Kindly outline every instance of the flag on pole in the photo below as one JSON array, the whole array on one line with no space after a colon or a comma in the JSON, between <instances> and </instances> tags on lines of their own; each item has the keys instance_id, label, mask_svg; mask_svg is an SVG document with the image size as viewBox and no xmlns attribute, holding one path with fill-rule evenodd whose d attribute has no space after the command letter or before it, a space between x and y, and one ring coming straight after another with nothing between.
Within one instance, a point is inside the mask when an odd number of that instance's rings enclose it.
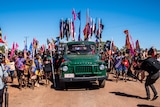
<instances>
[{"instance_id":1,"label":"flag on pole","mask_svg":"<svg viewBox=\"0 0 160 107\"><path fill-rule=\"evenodd\" d=\"M90 29L89 20L89 9L87 9L86 14L86 23L85 27L83 31L84 35L84 40L88 40L89 35L90 31L89 33Z\"/></svg>"},{"instance_id":2,"label":"flag on pole","mask_svg":"<svg viewBox=\"0 0 160 107\"><path fill-rule=\"evenodd\" d=\"M90 32L90 26L88 22L85 26L84 31L83 29L84 36L84 40L88 40L88 39Z\"/></svg>"},{"instance_id":3,"label":"flag on pole","mask_svg":"<svg viewBox=\"0 0 160 107\"><path fill-rule=\"evenodd\" d=\"M33 45L31 41L29 49L30 53L32 53L33 49Z\"/></svg>"},{"instance_id":4,"label":"flag on pole","mask_svg":"<svg viewBox=\"0 0 160 107\"><path fill-rule=\"evenodd\" d=\"M40 49L40 50L42 54L45 50L45 48L44 44L43 44Z\"/></svg>"},{"instance_id":5,"label":"flag on pole","mask_svg":"<svg viewBox=\"0 0 160 107\"><path fill-rule=\"evenodd\" d=\"M33 45L34 49L37 49L38 47L38 42L35 37L34 39L33 37Z\"/></svg>"},{"instance_id":6,"label":"flag on pole","mask_svg":"<svg viewBox=\"0 0 160 107\"><path fill-rule=\"evenodd\" d=\"M63 39L64 37L64 24L65 26L63 19L61 19L60 22L60 27L59 25L60 29L60 38Z\"/></svg>"},{"instance_id":7,"label":"flag on pole","mask_svg":"<svg viewBox=\"0 0 160 107\"><path fill-rule=\"evenodd\" d=\"M74 36L75 30L74 21L70 22L73 24L71 24L72 28L72 40L75 40L75 34Z\"/></svg>"},{"instance_id":8,"label":"flag on pole","mask_svg":"<svg viewBox=\"0 0 160 107\"><path fill-rule=\"evenodd\" d=\"M80 22L79 26L79 30L78 41L81 41L81 12L80 10L77 14L77 16Z\"/></svg>"},{"instance_id":9,"label":"flag on pole","mask_svg":"<svg viewBox=\"0 0 160 107\"><path fill-rule=\"evenodd\" d=\"M72 9L72 11L73 19L76 20L76 13L74 9Z\"/></svg>"},{"instance_id":10,"label":"flag on pole","mask_svg":"<svg viewBox=\"0 0 160 107\"><path fill-rule=\"evenodd\" d=\"M81 12L80 10L77 14L78 19L81 20Z\"/></svg>"},{"instance_id":11,"label":"flag on pole","mask_svg":"<svg viewBox=\"0 0 160 107\"><path fill-rule=\"evenodd\" d=\"M0 27L0 43L5 43L2 39L2 32Z\"/></svg>"},{"instance_id":12,"label":"flag on pole","mask_svg":"<svg viewBox=\"0 0 160 107\"><path fill-rule=\"evenodd\" d=\"M49 39L47 37L47 43L49 46L50 42Z\"/></svg>"},{"instance_id":13,"label":"flag on pole","mask_svg":"<svg viewBox=\"0 0 160 107\"><path fill-rule=\"evenodd\" d=\"M136 49L140 49L139 41L137 39L136 42Z\"/></svg>"},{"instance_id":14,"label":"flag on pole","mask_svg":"<svg viewBox=\"0 0 160 107\"><path fill-rule=\"evenodd\" d=\"M130 41L129 34L128 30L124 30L125 35L126 33L126 38L125 45L126 49L130 50L131 46Z\"/></svg>"},{"instance_id":15,"label":"flag on pole","mask_svg":"<svg viewBox=\"0 0 160 107\"><path fill-rule=\"evenodd\" d=\"M17 50L19 46L17 42L15 45L15 50Z\"/></svg>"},{"instance_id":16,"label":"flag on pole","mask_svg":"<svg viewBox=\"0 0 160 107\"><path fill-rule=\"evenodd\" d=\"M15 43L13 41L11 52L9 60L10 59L13 57L15 49Z\"/></svg>"},{"instance_id":17,"label":"flag on pole","mask_svg":"<svg viewBox=\"0 0 160 107\"><path fill-rule=\"evenodd\" d=\"M136 40L136 49L139 53L140 51L140 47L139 40Z\"/></svg>"}]
</instances>

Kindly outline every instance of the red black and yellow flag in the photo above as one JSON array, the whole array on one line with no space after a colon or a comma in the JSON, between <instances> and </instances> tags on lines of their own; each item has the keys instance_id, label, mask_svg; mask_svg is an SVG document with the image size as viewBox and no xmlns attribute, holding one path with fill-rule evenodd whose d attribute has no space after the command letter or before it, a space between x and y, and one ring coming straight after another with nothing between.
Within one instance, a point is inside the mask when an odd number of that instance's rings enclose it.
<instances>
[{"instance_id":1,"label":"red black and yellow flag","mask_svg":"<svg viewBox=\"0 0 160 107\"><path fill-rule=\"evenodd\" d=\"M129 34L128 30L125 30L124 32L126 35L126 41L125 46L127 49L131 49L130 38L129 39Z\"/></svg>"}]
</instances>

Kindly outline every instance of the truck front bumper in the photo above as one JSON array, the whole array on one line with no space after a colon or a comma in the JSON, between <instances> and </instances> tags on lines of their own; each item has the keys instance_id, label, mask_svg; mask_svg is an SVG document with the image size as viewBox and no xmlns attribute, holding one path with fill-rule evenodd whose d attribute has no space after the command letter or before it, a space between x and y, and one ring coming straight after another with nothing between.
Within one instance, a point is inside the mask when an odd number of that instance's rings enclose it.
<instances>
[{"instance_id":1,"label":"truck front bumper","mask_svg":"<svg viewBox=\"0 0 160 107\"><path fill-rule=\"evenodd\" d=\"M60 81L65 82L76 82L87 81L91 81L104 80L108 78L107 76L95 76L91 77L81 77L67 78L60 78Z\"/></svg>"}]
</instances>

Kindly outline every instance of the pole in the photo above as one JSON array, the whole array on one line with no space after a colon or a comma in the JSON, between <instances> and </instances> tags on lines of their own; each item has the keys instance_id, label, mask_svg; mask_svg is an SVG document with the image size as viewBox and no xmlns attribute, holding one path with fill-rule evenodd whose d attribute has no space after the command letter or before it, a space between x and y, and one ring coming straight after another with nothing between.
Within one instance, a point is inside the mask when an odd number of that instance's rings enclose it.
<instances>
[{"instance_id":1,"label":"pole","mask_svg":"<svg viewBox=\"0 0 160 107\"><path fill-rule=\"evenodd\" d=\"M25 40L26 50L27 48L27 42L28 36L25 36Z\"/></svg>"},{"instance_id":2,"label":"pole","mask_svg":"<svg viewBox=\"0 0 160 107\"><path fill-rule=\"evenodd\" d=\"M53 76L53 81L54 87L56 87L55 76L54 68L53 63L53 59L52 50L50 50L51 59L51 63Z\"/></svg>"},{"instance_id":3,"label":"pole","mask_svg":"<svg viewBox=\"0 0 160 107\"><path fill-rule=\"evenodd\" d=\"M112 67L111 66L110 63L111 61L110 60L112 49L112 41L111 39L110 48L110 49L108 61L108 68Z\"/></svg>"},{"instance_id":4,"label":"pole","mask_svg":"<svg viewBox=\"0 0 160 107\"><path fill-rule=\"evenodd\" d=\"M80 21L79 30L79 34L78 41L81 41L81 18L80 16Z\"/></svg>"},{"instance_id":5,"label":"pole","mask_svg":"<svg viewBox=\"0 0 160 107\"><path fill-rule=\"evenodd\" d=\"M5 90L6 88L5 93L5 107L8 107L8 102L9 98L8 87L6 82L5 86Z\"/></svg>"},{"instance_id":6,"label":"pole","mask_svg":"<svg viewBox=\"0 0 160 107\"><path fill-rule=\"evenodd\" d=\"M100 19L99 17L98 24L99 29L98 34L99 42L98 46L99 52L100 54L100 41L101 43L100 36Z\"/></svg>"}]
</instances>

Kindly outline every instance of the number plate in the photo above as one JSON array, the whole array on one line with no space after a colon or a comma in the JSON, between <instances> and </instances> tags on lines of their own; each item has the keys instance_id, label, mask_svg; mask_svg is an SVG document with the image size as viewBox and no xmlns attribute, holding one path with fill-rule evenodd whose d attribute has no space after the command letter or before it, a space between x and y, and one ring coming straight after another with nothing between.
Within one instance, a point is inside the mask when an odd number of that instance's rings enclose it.
<instances>
[{"instance_id":1,"label":"number plate","mask_svg":"<svg viewBox=\"0 0 160 107\"><path fill-rule=\"evenodd\" d=\"M74 78L75 77L73 73L71 74L64 74L64 78Z\"/></svg>"}]
</instances>

